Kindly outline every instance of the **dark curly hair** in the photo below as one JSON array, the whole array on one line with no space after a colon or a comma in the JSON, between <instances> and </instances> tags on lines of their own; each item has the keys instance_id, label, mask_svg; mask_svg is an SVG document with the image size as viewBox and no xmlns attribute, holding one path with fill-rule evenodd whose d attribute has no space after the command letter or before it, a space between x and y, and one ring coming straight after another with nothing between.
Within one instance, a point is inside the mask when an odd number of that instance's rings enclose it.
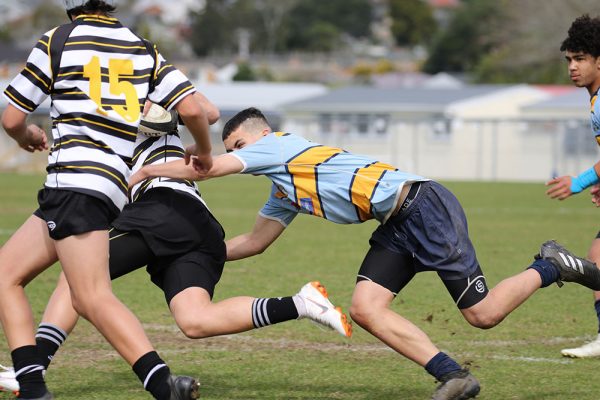
<instances>
[{"instance_id":1,"label":"dark curly hair","mask_svg":"<svg viewBox=\"0 0 600 400\"><path fill-rule=\"evenodd\" d=\"M585 14L575 19L568 31L568 36L562 43L560 49L562 51L580 52L592 55L595 59L600 56L600 18L598 17L591 18L589 15Z\"/></svg>"},{"instance_id":2,"label":"dark curly hair","mask_svg":"<svg viewBox=\"0 0 600 400\"><path fill-rule=\"evenodd\" d=\"M256 108L252 107L243 110L239 112L230 119L226 123L223 128L222 135L222 139L223 141L227 139L233 131L234 131L247 121L254 120L254 121L258 127L269 127L268 121L262 112Z\"/></svg>"},{"instance_id":3,"label":"dark curly hair","mask_svg":"<svg viewBox=\"0 0 600 400\"><path fill-rule=\"evenodd\" d=\"M74 17L78 15L96 12L100 12L107 15L111 15L116 11L116 7L105 2L101 0L90 0L82 6L76 7L72 9L67 11L68 16L72 19Z\"/></svg>"}]
</instances>

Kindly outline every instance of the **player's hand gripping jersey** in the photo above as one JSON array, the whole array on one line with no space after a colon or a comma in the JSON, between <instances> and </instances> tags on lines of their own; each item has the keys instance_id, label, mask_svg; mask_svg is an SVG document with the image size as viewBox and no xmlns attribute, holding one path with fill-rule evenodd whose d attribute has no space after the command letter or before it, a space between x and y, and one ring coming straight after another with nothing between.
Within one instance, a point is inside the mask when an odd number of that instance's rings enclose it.
<instances>
[{"instance_id":1,"label":"player's hand gripping jersey","mask_svg":"<svg viewBox=\"0 0 600 400\"><path fill-rule=\"evenodd\" d=\"M155 164L161 164L184 158L184 147L176 130L165 135L158 137L148 137L142 134L138 134L133 160L132 174L146 165ZM201 197L194 183L186 180L158 177L145 180L135 185L131 191L131 202L135 201L152 188L166 187L180 192L187 193L203 203L205 202Z\"/></svg>"},{"instance_id":2,"label":"player's hand gripping jersey","mask_svg":"<svg viewBox=\"0 0 600 400\"><path fill-rule=\"evenodd\" d=\"M385 222L395 209L402 188L405 183L428 180L422 177L400 171L393 166L335 148L313 143L299 136L287 133L275 132L267 135L251 145L230 153L238 158L243 164L243 173L268 176L273 182L271 195L260 213L264 217L277 220L287 226L299 212L322 217L337 223L359 223L374 218L381 222Z\"/></svg>"},{"instance_id":3,"label":"player's hand gripping jersey","mask_svg":"<svg viewBox=\"0 0 600 400\"><path fill-rule=\"evenodd\" d=\"M121 210L127 201L127 183L142 109L146 98L170 110L178 101L195 90L186 77L163 59L154 46L143 40L114 18L80 14L73 22L54 29L43 35L30 54L25 67L6 89L4 95L11 104L26 113L32 113L50 94L52 101L51 111L53 142L48 161L46 187L70 190L90 194Z\"/></svg>"}]
</instances>

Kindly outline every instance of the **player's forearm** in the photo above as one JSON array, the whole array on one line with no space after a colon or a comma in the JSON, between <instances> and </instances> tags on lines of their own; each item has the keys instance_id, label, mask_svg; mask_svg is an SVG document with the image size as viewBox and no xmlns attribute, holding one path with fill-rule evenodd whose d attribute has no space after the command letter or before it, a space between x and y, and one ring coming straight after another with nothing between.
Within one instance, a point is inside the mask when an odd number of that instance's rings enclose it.
<instances>
[{"instance_id":1,"label":"player's forearm","mask_svg":"<svg viewBox=\"0 0 600 400\"><path fill-rule=\"evenodd\" d=\"M195 92L194 96L201 106L206 114L209 125L212 125L218 121L220 117L220 112L218 108L205 97L205 96L198 92Z\"/></svg>"},{"instance_id":2,"label":"player's forearm","mask_svg":"<svg viewBox=\"0 0 600 400\"><path fill-rule=\"evenodd\" d=\"M190 165L186 165L184 160L177 160L166 163L158 164L149 164L140 169L131 176L129 183L130 187L144 180L159 177L188 180L192 181L198 178L197 174Z\"/></svg>"},{"instance_id":3,"label":"player's forearm","mask_svg":"<svg viewBox=\"0 0 600 400\"><path fill-rule=\"evenodd\" d=\"M191 134L197 147L197 154L210 154L212 149L210 139L210 134L209 125L206 113L194 96L188 96L177 104L176 108L181 118Z\"/></svg>"},{"instance_id":4,"label":"player's forearm","mask_svg":"<svg viewBox=\"0 0 600 400\"><path fill-rule=\"evenodd\" d=\"M203 111L201 111L201 114L186 118L182 117L183 121L190 132L197 146L198 155L203 154L210 154L212 149L210 139L209 127L207 118Z\"/></svg>"},{"instance_id":5,"label":"player's forearm","mask_svg":"<svg viewBox=\"0 0 600 400\"><path fill-rule=\"evenodd\" d=\"M7 134L16 141L20 144L26 142L28 137L28 133L27 129L26 118L24 118L20 115L10 112L10 105L3 114L2 117L2 125Z\"/></svg>"},{"instance_id":6,"label":"player's forearm","mask_svg":"<svg viewBox=\"0 0 600 400\"><path fill-rule=\"evenodd\" d=\"M262 253L265 249L264 247L258 246L256 242L252 240L252 236L249 232L235 237L226 241L227 253L227 261L237 260L253 256Z\"/></svg>"}]
</instances>

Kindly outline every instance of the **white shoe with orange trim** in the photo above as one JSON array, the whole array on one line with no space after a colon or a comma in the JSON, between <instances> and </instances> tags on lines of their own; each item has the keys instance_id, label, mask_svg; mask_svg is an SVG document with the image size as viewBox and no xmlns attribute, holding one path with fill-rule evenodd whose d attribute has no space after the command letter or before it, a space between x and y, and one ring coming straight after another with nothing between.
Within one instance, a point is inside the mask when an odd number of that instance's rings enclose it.
<instances>
[{"instance_id":1,"label":"white shoe with orange trim","mask_svg":"<svg viewBox=\"0 0 600 400\"><path fill-rule=\"evenodd\" d=\"M336 331L343 336L347 337L351 337L352 333L352 325L345 314L342 311L340 307L335 307L328 298L328 294L324 286L319 281L314 281L308 283L302 287L297 296L304 301L306 312L300 312L299 319L307 318L319 324Z\"/></svg>"},{"instance_id":2,"label":"white shoe with orange trim","mask_svg":"<svg viewBox=\"0 0 600 400\"><path fill-rule=\"evenodd\" d=\"M19 391L19 384L16 379L15 370L11 367L6 367L0 364L0 391L11 392L16 395Z\"/></svg>"}]
</instances>

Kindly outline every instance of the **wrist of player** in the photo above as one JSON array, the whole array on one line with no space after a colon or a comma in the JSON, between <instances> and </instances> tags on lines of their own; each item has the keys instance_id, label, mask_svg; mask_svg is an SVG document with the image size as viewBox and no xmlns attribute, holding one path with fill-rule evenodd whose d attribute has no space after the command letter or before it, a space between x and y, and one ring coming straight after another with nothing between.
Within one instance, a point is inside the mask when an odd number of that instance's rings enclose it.
<instances>
[{"instance_id":1,"label":"wrist of player","mask_svg":"<svg viewBox=\"0 0 600 400\"><path fill-rule=\"evenodd\" d=\"M572 177L571 182L570 189L572 193L579 193L588 187L600 182L600 180L596 172L594 167L592 167L587 170L583 172L576 177Z\"/></svg>"}]
</instances>

